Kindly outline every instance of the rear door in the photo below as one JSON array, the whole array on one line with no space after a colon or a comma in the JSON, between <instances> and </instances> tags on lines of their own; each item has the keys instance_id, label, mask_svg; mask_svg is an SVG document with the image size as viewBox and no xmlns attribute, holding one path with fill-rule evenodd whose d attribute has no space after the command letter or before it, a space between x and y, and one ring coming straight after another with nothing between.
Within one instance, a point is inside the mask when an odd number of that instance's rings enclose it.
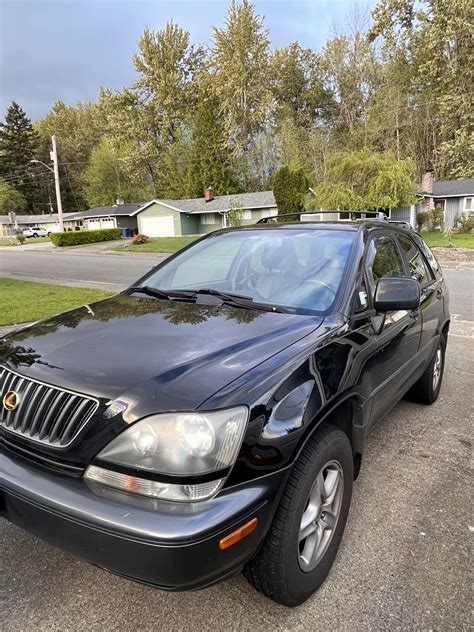
<instances>
[{"instance_id":1,"label":"rear door","mask_svg":"<svg viewBox=\"0 0 474 632\"><path fill-rule=\"evenodd\" d=\"M422 330L420 353L423 359L429 359L434 351L437 343L440 326L444 316L443 305L443 293L442 280L436 278L422 252L408 234L397 234L397 239L410 276L419 282L421 290L421 308Z\"/></svg>"}]
</instances>

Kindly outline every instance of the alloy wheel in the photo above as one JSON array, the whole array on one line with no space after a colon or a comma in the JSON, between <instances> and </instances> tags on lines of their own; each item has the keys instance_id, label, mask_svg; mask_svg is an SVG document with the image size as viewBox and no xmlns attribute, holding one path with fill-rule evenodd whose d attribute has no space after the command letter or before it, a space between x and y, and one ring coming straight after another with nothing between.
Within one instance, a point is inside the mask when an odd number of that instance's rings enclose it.
<instances>
[{"instance_id":1,"label":"alloy wheel","mask_svg":"<svg viewBox=\"0 0 474 632\"><path fill-rule=\"evenodd\" d=\"M336 528L341 508L344 489L343 471L339 461L334 460L327 463L318 473L309 494L301 520L298 541L298 559L300 567L304 572L310 572L315 568L324 555L331 541Z\"/></svg>"},{"instance_id":2,"label":"alloy wheel","mask_svg":"<svg viewBox=\"0 0 474 632\"><path fill-rule=\"evenodd\" d=\"M433 391L436 391L441 377L442 367L442 353L441 348L438 348L436 352L433 371Z\"/></svg>"}]
</instances>

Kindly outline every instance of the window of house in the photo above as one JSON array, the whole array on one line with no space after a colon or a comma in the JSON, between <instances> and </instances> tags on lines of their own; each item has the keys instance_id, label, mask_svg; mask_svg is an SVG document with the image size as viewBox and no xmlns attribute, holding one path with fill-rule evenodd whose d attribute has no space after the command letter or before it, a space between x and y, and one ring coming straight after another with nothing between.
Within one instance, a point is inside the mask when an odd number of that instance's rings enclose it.
<instances>
[{"instance_id":1,"label":"window of house","mask_svg":"<svg viewBox=\"0 0 474 632\"><path fill-rule=\"evenodd\" d=\"M465 198L465 211L467 211L469 211L467 212L474 211L473 197L469 197Z\"/></svg>"},{"instance_id":2,"label":"window of house","mask_svg":"<svg viewBox=\"0 0 474 632\"><path fill-rule=\"evenodd\" d=\"M201 224L204 225L209 225L218 223L215 216L217 214L213 213L205 213L201 215Z\"/></svg>"},{"instance_id":3,"label":"window of house","mask_svg":"<svg viewBox=\"0 0 474 632\"><path fill-rule=\"evenodd\" d=\"M252 214L251 210L243 210L242 213L242 219L245 220L251 220L252 218Z\"/></svg>"},{"instance_id":4,"label":"window of house","mask_svg":"<svg viewBox=\"0 0 474 632\"><path fill-rule=\"evenodd\" d=\"M277 215L277 209L262 209L261 212L261 217L271 217Z\"/></svg>"},{"instance_id":5,"label":"window of house","mask_svg":"<svg viewBox=\"0 0 474 632\"><path fill-rule=\"evenodd\" d=\"M407 237L399 234L397 237L403 254L408 264L408 267L410 271L411 277L419 282L422 288L428 285L433 280L433 276L426 263L420 251L412 241Z\"/></svg>"}]
</instances>

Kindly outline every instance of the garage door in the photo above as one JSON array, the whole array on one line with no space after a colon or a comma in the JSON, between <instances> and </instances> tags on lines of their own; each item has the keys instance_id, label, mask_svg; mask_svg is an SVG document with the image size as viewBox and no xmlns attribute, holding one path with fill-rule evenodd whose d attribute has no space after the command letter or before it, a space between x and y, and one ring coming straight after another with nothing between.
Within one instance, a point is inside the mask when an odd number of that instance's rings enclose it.
<instances>
[{"instance_id":1,"label":"garage door","mask_svg":"<svg viewBox=\"0 0 474 632\"><path fill-rule=\"evenodd\" d=\"M163 217L144 217L140 219L140 232L150 237L154 237L175 236L174 221L173 216L165 216Z\"/></svg>"}]
</instances>

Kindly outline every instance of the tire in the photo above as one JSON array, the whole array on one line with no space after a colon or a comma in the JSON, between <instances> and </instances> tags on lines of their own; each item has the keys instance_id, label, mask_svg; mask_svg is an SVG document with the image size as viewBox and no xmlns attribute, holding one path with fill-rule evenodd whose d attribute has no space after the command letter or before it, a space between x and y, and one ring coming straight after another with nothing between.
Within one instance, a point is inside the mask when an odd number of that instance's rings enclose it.
<instances>
[{"instance_id":1,"label":"tire","mask_svg":"<svg viewBox=\"0 0 474 632\"><path fill-rule=\"evenodd\" d=\"M244 570L245 577L258 591L279 604L291 607L299 605L308 599L319 587L328 575L335 558L344 530L351 501L353 480L353 457L351 445L346 434L333 426L328 425L316 431L309 440L292 469L273 521L262 547L254 559L250 561ZM311 529L314 524L316 532L301 540L303 515L312 517L311 511L321 512L321 505L316 511L312 498L319 496L321 473L325 474L324 485L331 489L331 481L336 479L336 471L339 471L339 482L333 484L336 488L333 504L316 519L310 522L305 519L305 529ZM337 516L330 532L321 531L332 512ZM316 553L312 556L306 551L311 550L312 537L319 542L314 549Z\"/></svg>"},{"instance_id":2,"label":"tire","mask_svg":"<svg viewBox=\"0 0 474 632\"><path fill-rule=\"evenodd\" d=\"M35 238L39 237L38 236L38 234L37 233L33 233L32 237Z\"/></svg>"},{"instance_id":3,"label":"tire","mask_svg":"<svg viewBox=\"0 0 474 632\"><path fill-rule=\"evenodd\" d=\"M410 400L427 405L433 404L438 398L442 383L444 370L445 361L446 339L441 334L436 350L425 371L419 380L413 385L408 394Z\"/></svg>"}]
</instances>

